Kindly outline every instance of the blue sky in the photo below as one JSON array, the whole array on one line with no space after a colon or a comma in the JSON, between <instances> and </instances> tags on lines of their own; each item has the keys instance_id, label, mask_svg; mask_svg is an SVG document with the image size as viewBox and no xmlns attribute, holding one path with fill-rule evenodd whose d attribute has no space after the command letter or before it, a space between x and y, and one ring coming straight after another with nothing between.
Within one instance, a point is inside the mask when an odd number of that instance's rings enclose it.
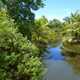
<instances>
[{"instance_id":1,"label":"blue sky","mask_svg":"<svg viewBox=\"0 0 80 80\"><path fill-rule=\"evenodd\" d=\"M80 0L46 0L45 2L46 6L43 8L42 8L35 12L36 14L36 18L40 18L39 17L44 15L49 19L57 18L57 19L61 20L65 17L69 16L71 12L75 12L76 10L80 10Z\"/></svg>"}]
</instances>

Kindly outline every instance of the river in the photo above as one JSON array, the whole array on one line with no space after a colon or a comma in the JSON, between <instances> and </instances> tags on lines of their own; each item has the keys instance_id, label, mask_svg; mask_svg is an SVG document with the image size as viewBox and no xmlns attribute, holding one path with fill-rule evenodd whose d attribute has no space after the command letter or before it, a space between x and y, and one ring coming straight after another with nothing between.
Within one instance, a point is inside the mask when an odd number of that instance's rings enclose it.
<instances>
[{"instance_id":1,"label":"river","mask_svg":"<svg viewBox=\"0 0 80 80\"><path fill-rule=\"evenodd\" d=\"M51 53L45 54L43 62L45 63L47 69L47 73L45 75L43 80L80 80L80 74L77 74L73 68L73 65L69 64L65 59L65 56L62 56L60 47L56 47L54 48L50 48L47 50Z\"/></svg>"}]
</instances>

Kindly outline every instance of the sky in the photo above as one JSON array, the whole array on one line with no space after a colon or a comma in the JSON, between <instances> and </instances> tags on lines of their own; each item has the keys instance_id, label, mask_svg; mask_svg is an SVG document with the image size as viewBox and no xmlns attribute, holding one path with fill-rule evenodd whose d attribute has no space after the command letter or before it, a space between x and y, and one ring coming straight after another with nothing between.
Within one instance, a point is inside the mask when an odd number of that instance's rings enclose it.
<instances>
[{"instance_id":1,"label":"sky","mask_svg":"<svg viewBox=\"0 0 80 80\"><path fill-rule=\"evenodd\" d=\"M71 15L69 14L76 12L78 10L80 10L80 0L47 0L43 2L45 3L45 4L44 8L42 8L35 12L36 16L36 18L40 18L41 16L45 16L50 20L54 19L55 18L61 20L66 17L69 16Z\"/></svg>"}]
</instances>

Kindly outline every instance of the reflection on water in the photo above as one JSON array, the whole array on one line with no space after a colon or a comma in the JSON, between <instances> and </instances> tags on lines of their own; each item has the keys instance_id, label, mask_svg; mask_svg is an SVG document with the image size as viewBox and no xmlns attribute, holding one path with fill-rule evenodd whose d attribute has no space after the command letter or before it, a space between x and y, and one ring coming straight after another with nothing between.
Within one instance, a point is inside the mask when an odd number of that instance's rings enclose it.
<instances>
[{"instance_id":1,"label":"reflection on water","mask_svg":"<svg viewBox=\"0 0 80 80\"><path fill-rule=\"evenodd\" d=\"M80 75L76 74L73 69L76 69L72 67L75 66L76 66L76 65L73 60L69 60L71 59L65 61L65 57L61 55L61 52L59 47L55 47L57 48L51 48L48 50L51 52L47 55L45 55L44 60L44 64L45 62L47 69L48 67L48 70L43 80L80 80ZM78 66L78 69L80 69L80 66Z\"/></svg>"},{"instance_id":2,"label":"reflection on water","mask_svg":"<svg viewBox=\"0 0 80 80\"><path fill-rule=\"evenodd\" d=\"M48 50L49 52L46 56L45 54L45 59L47 59L52 60L50 59L57 60L64 60L64 55L63 57L60 53L61 51L59 47L55 47L57 48L49 48Z\"/></svg>"},{"instance_id":3,"label":"reflection on water","mask_svg":"<svg viewBox=\"0 0 80 80\"><path fill-rule=\"evenodd\" d=\"M80 56L76 56L75 58L69 58L65 60L70 64L71 64L72 67L75 73L80 75Z\"/></svg>"}]
</instances>

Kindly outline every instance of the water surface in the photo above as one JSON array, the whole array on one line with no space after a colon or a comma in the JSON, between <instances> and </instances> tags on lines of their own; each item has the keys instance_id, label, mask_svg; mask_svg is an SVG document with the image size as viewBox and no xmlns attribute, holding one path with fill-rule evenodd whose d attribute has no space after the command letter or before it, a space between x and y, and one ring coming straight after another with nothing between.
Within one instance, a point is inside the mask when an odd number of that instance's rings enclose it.
<instances>
[{"instance_id":1,"label":"water surface","mask_svg":"<svg viewBox=\"0 0 80 80\"><path fill-rule=\"evenodd\" d=\"M80 75L75 73L71 64L69 64L66 60L65 62L65 57L61 55L61 51L59 47L54 47L56 48L50 48L47 50L51 53L47 54L45 54L44 58L44 62L46 65L47 69L48 69L46 74L44 78L44 80L80 80Z\"/></svg>"}]
</instances>

